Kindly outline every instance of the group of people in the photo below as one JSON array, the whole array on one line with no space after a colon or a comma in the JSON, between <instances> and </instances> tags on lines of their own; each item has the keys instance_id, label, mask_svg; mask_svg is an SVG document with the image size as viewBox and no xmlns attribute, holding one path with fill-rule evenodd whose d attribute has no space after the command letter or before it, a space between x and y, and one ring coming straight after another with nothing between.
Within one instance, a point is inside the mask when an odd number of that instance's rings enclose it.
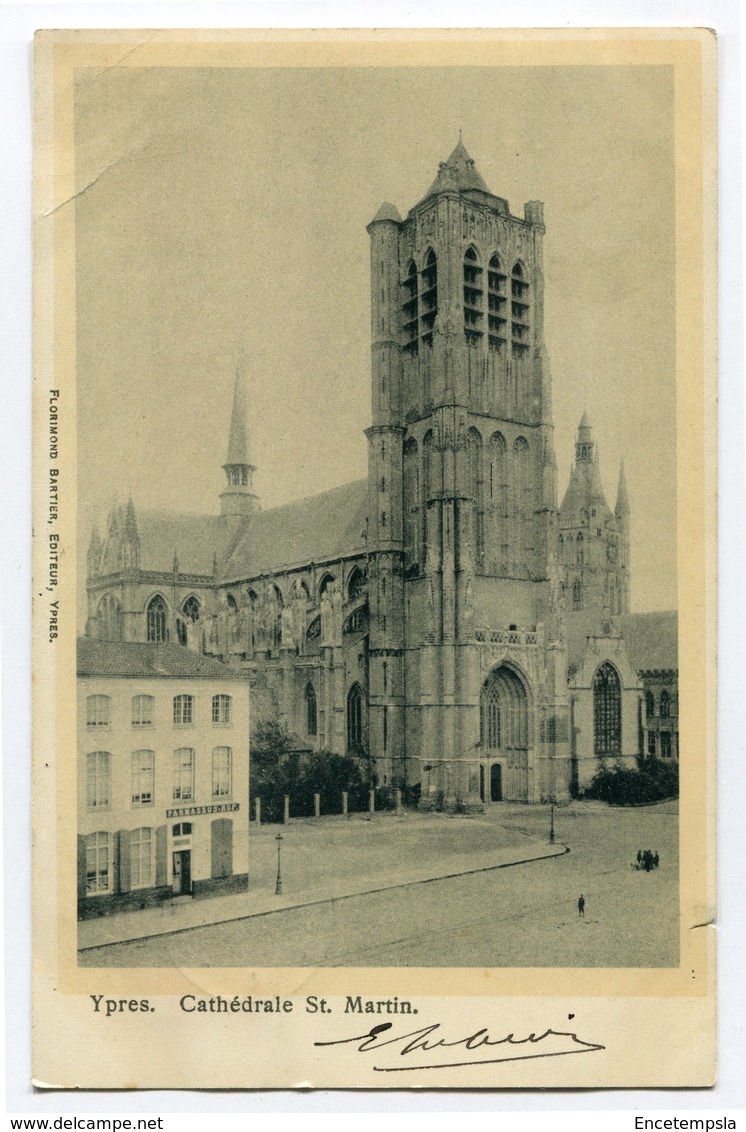
<instances>
[{"instance_id":1,"label":"group of people","mask_svg":"<svg viewBox=\"0 0 746 1132\"><path fill-rule=\"evenodd\" d=\"M636 863L633 862L633 867L639 870L643 870L648 872L659 866L660 860L659 855L657 851L653 852L648 849L643 850L638 850L637 854Z\"/></svg>"}]
</instances>

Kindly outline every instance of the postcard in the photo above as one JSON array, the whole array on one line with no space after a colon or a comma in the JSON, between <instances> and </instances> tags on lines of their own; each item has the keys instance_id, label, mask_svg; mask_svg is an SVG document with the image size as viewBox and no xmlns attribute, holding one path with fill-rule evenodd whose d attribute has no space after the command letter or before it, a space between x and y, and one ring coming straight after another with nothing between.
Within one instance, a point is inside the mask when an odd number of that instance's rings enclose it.
<instances>
[{"instance_id":1,"label":"postcard","mask_svg":"<svg viewBox=\"0 0 746 1132\"><path fill-rule=\"evenodd\" d=\"M716 41L708 30L666 29L546 31L39 31L35 44L34 763L34 1084L47 1088L142 1089L667 1087L712 1085L715 1077L716 367Z\"/></svg>"}]
</instances>

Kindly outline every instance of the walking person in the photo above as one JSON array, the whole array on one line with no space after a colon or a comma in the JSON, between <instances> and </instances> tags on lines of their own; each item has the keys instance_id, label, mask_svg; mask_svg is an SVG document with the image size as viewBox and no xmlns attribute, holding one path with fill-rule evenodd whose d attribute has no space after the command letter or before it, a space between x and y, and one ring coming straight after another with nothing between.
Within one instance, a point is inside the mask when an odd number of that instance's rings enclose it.
<instances>
[{"instance_id":1,"label":"walking person","mask_svg":"<svg viewBox=\"0 0 746 1132\"><path fill-rule=\"evenodd\" d=\"M641 864L642 858L642 850L638 848L637 857L637 867L639 868Z\"/></svg>"},{"instance_id":2,"label":"walking person","mask_svg":"<svg viewBox=\"0 0 746 1132\"><path fill-rule=\"evenodd\" d=\"M578 914L580 918L584 918L585 902L585 898L583 894L581 894L578 900L577 906L578 908Z\"/></svg>"},{"instance_id":3,"label":"walking person","mask_svg":"<svg viewBox=\"0 0 746 1132\"><path fill-rule=\"evenodd\" d=\"M659 855L657 851L656 851L653 856L653 867L657 868L659 865Z\"/></svg>"}]
</instances>

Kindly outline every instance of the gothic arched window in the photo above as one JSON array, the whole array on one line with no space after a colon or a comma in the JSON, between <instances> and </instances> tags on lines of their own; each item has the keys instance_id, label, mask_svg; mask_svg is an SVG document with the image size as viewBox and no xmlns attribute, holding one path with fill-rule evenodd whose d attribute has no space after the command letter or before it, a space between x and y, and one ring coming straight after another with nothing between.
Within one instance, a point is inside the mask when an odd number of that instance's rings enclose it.
<instances>
[{"instance_id":1,"label":"gothic arched window","mask_svg":"<svg viewBox=\"0 0 746 1132\"><path fill-rule=\"evenodd\" d=\"M358 567L354 567L349 578L348 585L348 600L353 600L361 596L366 590L365 579L363 573Z\"/></svg>"},{"instance_id":2,"label":"gothic arched window","mask_svg":"<svg viewBox=\"0 0 746 1132\"><path fill-rule=\"evenodd\" d=\"M304 694L305 704L306 732L308 736L317 736L317 700L315 691L313 685L309 682L306 686Z\"/></svg>"},{"instance_id":3,"label":"gothic arched window","mask_svg":"<svg viewBox=\"0 0 746 1132\"><path fill-rule=\"evenodd\" d=\"M664 689L660 695L660 714L661 718L670 718L670 694Z\"/></svg>"},{"instance_id":4,"label":"gothic arched window","mask_svg":"<svg viewBox=\"0 0 746 1132\"><path fill-rule=\"evenodd\" d=\"M410 566L419 562L418 543L418 523L420 506L419 493L419 471L417 442L413 437L409 437L404 445L403 458L403 492L404 514L404 547L406 559L406 565Z\"/></svg>"},{"instance_id":5,"label":"gothic arched window","mask_svg":"<svg viewBox=\"0 0 746 1132\"><path fill-rule=\"evenodd\" d=\"M505 285L507 277L502 270L499 258L496 254L490 258L488 268L488 335L489 349L495 352L500 352L506 341L507 326Z\"/></svg>"},{"instance_id":6,"label":"gothic arched window","mask_svg":"<svg viewBox=\"0 0 746 1132\"><path fill-rule=\"evenodd\" d=\"M489 447L489 480L488 491L492 515L491 519L489 541L492 547L491 555L499 569L507 569L509 550L508 517L509 513L508 496L508 462L506 456L506 442L501 433L497 432L491 436Z\"/></svg>"},{"instance_id":7,"label":"gothic arched window","mask_svg":"<svg viewBox=\"0 0 746 1132\"><path fill-rule=\"evenodd\" d=\"M193 623L199 619L200 615L200 604L198 600L195 596L190 596L184 603L182 607L182 611L187 619Z\"/></svg>"},{"instance_id":8,"label":"gothic arched window","mask_svg":"<svg viewBox=\"0 0 746 1132\"><path fill-rule=\"evenodd\" d=\"M363 725L364 717L364 695L360 684L354 683L347 694L347 746L350 753L360 752L363 748L364 729Z\"/></svg>"},{"instance_id":9,"label":"gothic arched window","mask_svg":"<svg viewBox=\"0 0 746 1132\"><path fill-rule=\"evenodd\" d=\"M478 261L477 251L471 246L465 251L463 266L463 295L464 329L467 342L477 344L481 342L483 331L483 270Z\"/></svg>"},{"instance_id":10,"label":"gothic arched window","mask_svg":"<svg viewBox=\"0 0 746 1132\"><path fill-rule=\"evenodd\" d=\"M514 464L513 484L514 488L513 509L514 522L513 547L517 565L522 570L531 569L533 554L533 520L531 500L531 482L529 462L529 444L525 437L518 435L513 444Z\"/></svg>"},{"instance_id":11,"label":"gothic arched window","mask_svg":"<svg viewBox=\"0 0 746 1132\"><path fill-rule=\"evenodd\" d=\"M472 551L475 563L478 567L483 565L484 553L484 492L482 462L482 441L480 433L474 428L470 428L467 436L469 471L469 491L472 501Z\"/></svg>"},{"instance_id":12,"label":"gothic arched window","mask_svg":"<svg viewBox=\"0 0 746 1132\"><path fill-rule=\"evenodd\" d=\"M605 662L597 670L593 680L594 738L594 753L599 757L620 755L621 749L621 685L617 671L610 663Z\"/></svg>"},{"instance_id":13,"label":"gothic arched window","mask_svg":"<svg viewBox=\"0 0 746 1132\"><path fill-rule=\"evenodd\" d=\"M646 709L646 717L651 718L655 716L655 699L653 693L649 691L645 693Z\"/></svg>"},{"instance_id":14,"label":"gothic arched window","mask_svg":"<svg viewBox=\"0 0 746 1132\"><path fill-rule=\"evenodd\" d=\"M521 357L527 354L529 349L529 284L525 277L524 271L520 263L516 263L513 268L511 279L511 326L512 352L514 357Z\"/></svg>"},{"instance_id":15,"label":"gothic arched window","mask_svg":"<svg viewBox=\"0 0 746 1132\"><path fill-rule=\"evenodd\" d=\"M421 336L425 342L431 345L433 338L433 329L437 314L438 306L437 277L437 258L434 250L430 247L425 260L425 266L421 272L420 305Z\"/></svg>"},{"instance_id":16,"label":"gothic arched window","mask_svg":"<svg viewBox=\"0 0 746 1132\"><path fill-rule=\"evenodd\" d=\"M411 353L417 353L419 328L418 291L418 278L417 269L414 261L410 260L403 284L402 329L404 340L404 349Z\"/></svg>"},{"instance_id":17,"label":"gothic arched window","mask_svg":"<svg viewBox=\"0 0 746 1132\"><path fill-rule=\"evenodd\" d=\"M572 607L574 611L580 611L583 607L583 602L582 585L579 579L576 579L573 584L572 593Z\"/></svg>"},{"instance_id":18,"label":"gothic arched window","mask_svg":"<svg viewBox=\"0 0 746 1132\"><path fill-rule=\"evenodd\" d=\"M582 532L579 532L576 541L576 564L582 567L584 559L584 553L583 536Z\"/></svg>"},{"instance_id":19,"label":"gothic arched window","mask_svg":"<svg viewBox=\"0 0 746 1132\"><path fill-rule=\"evenodd\" d=\"M147 607L147 641L161 643L168 641L167 607L164 599L159 595L154 595Z\"/></svg>"}]
</instances>

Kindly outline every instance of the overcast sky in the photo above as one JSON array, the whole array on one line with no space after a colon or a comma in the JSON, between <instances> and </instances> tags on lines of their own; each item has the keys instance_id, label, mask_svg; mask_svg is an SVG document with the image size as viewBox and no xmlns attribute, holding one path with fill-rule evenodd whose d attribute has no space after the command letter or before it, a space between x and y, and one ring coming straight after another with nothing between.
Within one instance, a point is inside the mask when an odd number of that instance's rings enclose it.
<instances>
[{"instance_id":1,"label":"overcast sky","mask_svg":"<svg viewBox=\"0 0 746 1132\"><path fill-rule=\"evenodd\" d=\"M624 455L632 510L633 610L675 608L675 467L673 83L670 67L579 67L268 69L126 68L82 72L75 95L76 185L89 187L76 201L80 516L83 529L131 491L136 506L214 513L221 490L236 356L243 345L249 372L250 427L258 493L265 508L366 476L365 428L370 420L368 224L384 199L394 202L403 215L422 197L462 131L464 142L489 187L522 216L525 200L545 201L546 340L552 364L560 500L566 486L578 419L586 409L594 429L608 501L614 506L619 460Z\"/></svg>"}]
</instances>

